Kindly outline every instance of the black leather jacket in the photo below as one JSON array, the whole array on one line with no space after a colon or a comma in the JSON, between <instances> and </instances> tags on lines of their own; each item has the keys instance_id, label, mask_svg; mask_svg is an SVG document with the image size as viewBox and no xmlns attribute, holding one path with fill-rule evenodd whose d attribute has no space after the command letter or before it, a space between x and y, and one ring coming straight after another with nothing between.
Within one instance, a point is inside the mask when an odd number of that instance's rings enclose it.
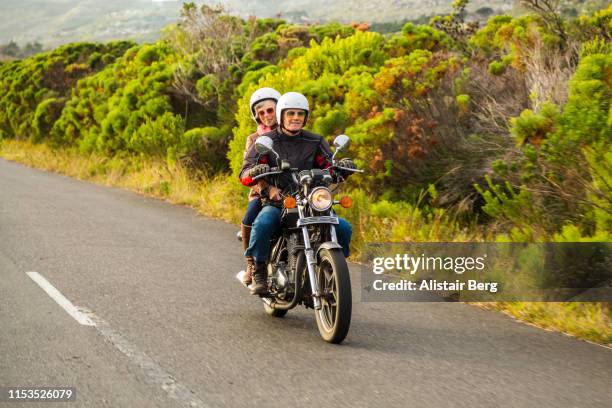
<instances>
[{"instance_id":1,"label":"black leather jacket","mask_svg":"<svg viewBox=\"0 0 612 408\"><path fill-rule=\"evenodd\" d=\"M289 161L291 167L301 170L307 170L315 168L325 169L331 165L331 161L332 153L329 145L322 136L302 129L296 136L289 136L277 129L264 134L274 140L273 148L280 155L279 159ZM240 180L242 184L249 186L255 184L251 177L247 175L249 169L258 164L267 164L273 167L277 166L274 154L260 155L255 149L254 144L246 154L240 174ZM281 181L279 187L282 189L285 183Z\"/></svg>"}]
</instances>

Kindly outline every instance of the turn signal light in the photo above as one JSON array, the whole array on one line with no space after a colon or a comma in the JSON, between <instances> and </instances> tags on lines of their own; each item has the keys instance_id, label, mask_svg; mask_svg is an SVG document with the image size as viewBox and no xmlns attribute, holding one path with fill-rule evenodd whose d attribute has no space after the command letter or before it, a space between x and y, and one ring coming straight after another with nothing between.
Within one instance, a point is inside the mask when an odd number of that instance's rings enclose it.
<instances>
[{"instance_id":1,"label":"turn signal light","mask_svg":"<svg viewBox=\"0 0 612 408\"><path fill-rule=\"evenodd\" d=\"M286 197L283 202L285 208L290 209L296 208L297 204L295 198L290 196L288 197Z\"/></svg>"},{"instance_id":2,"label":"turn signal light","mask_svg":"<svg viewBox=\"0 0 612 408\"><path fill-rule=\"evenodd\" d=\"M339 202L342 207L345 208L350 208L353 204L353 200L348 196L343 196L340 200Z\"/></svg>"}]
</instances>

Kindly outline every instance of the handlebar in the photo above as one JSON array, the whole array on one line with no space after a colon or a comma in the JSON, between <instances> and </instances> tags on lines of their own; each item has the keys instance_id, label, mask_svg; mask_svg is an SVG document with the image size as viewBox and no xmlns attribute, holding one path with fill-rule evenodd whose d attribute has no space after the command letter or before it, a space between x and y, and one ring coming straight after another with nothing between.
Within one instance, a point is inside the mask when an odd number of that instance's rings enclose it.
<instances>
[{"instance_id":1,"label":"handlebar","mask_svg":"<svg viewBox=\"0 0 612 408\"><path fill-rule=\"evenodd\" d=\"M282 170L277 167L270 167L271 171L269 172L263 173L257 176L253 177L254 182L255 181L268 176L282 174L286 172L296 172L300 170L297 168L291 168L283 170Z\"/></svg>"},{"instance_id":2,"label":"handlebar","mask_svg":"<svg viewBox=\"0 0 612 408\"><path fill-rule=\"evenodd\" d=\"M335 169L337 169L350 172L357 173L364 173L364 170L359 169L355 169L338 166L331 166Z\"/></svg>"},{"instance_id":3,"label":"handlebar","mask_svg":"<svg viewBox=\"0 0 612 408\"><path fill-rule=\"evenodd\" d=\"M270 172L263 173L257 176L253 177L253 181L269 176L282 174L286 172L299 172L299 168L290 168L283 170L278 167L272 167ZM364 173L364 170L358 169L354 169L340 166L333 165L331 168L349 172L354 173Z\"/></svg>"}]
</instances>

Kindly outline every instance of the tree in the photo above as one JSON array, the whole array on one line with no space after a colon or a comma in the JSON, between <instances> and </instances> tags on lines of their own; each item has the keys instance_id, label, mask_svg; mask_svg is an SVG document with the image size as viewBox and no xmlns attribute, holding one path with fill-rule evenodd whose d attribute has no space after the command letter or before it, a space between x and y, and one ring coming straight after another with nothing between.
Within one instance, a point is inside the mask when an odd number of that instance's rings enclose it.
<instances>
[{"instance_id":1,"label":"tree","mask_svg":"<svg viewBox=\"0 0 612 408\"><path fill-rule=\"evenodd\" d=\"M562 42L562 48L567 45L568 36L564 25L564 21L561 16L560 5L560 0L520 0L520 3L528 9L540 16L550 31L558 35Z\"/></svg>"},{"instance_id":2,"label":"tree","mask_svg":"<svg viewBox=\"0 0 612 408\"><path fill-rule=\"evenodd\" d=\"M217 107L220 101L226 81L231 80L233 70L238 67L242 56L253 40L255 19L250 19L246 24L242 19L228 15L222 5L211 7L204 4L198 9L194 3L185 3L181 12L181 21L176 29L171 32L169 39L174 48L185 58L177 66L174 76L174 87L178 92L192 101L213 109Z\"/></svg>"},{"instance_id":3,"label":"tree","mask_svg":"<svg viewBox=\"0 0 612 408\"><path fill-rule=\"evenodd\" d=\"M458 48L463 52L467 54L469 53L468 41L469 37L477 31L478 27L478 21L465 22L466 11L465 10L469 0L455 0L452 4L452 10L449 15L442 17L438 16L433 18L429 24L435 28L445 33L454 40Z\"/></svg>"},{"instance_id":4,"label":"tree","mask_svg":"<svg viewBox=\"0 0 612 408\"><path fill-rule=\"evenodd\" d=\"M43 51L42 44L36 41L37 42L30 43L30 42L26 44L22 51L21 56L23 58L40 53Z\"/></svg>"},{"instance_id":5,"label":"tree","mask_svg":"<svg viewBox=\"0 0 612 408\"><path fill-rule=\"evenodd\" d=\"M21 51L19 46L16 42L12 41L11 40L8 44L1 46L0 47L0 54L4 54L4 55L17 58L18 56L19 58L20 51Z\"/></svg>"}]
</instances>

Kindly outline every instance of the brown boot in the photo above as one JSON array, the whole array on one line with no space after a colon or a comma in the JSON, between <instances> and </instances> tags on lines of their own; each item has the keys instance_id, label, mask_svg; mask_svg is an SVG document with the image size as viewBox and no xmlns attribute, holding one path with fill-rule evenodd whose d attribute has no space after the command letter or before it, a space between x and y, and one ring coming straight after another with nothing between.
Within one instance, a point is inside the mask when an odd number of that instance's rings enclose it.
<instances>
[{"instance_id":1,"label":"brown boot","mask_svg":"<svg viewBox=\"0 0 612 408\"><path fill-rule=\"evenodd\" d=\"M254 258L246 256L246 269L242 279L243 283L248 286L252 283L252 275L255 269ZM249 245L250 240L251 226L241 224L241 234L242 238L243 248L245 252Z\"/></svg>"},{"instance_id":2,"label":"brown boot","mask_svg":"<svg viewBox=\"0 0 612 408\"><path fill-rule=\"evenodd\" d=\"M255 269L252 276L253 282L250 287L250 293L253 295L263 295L268 292L267 285L267 277L266 268L267 264L264 262L255 262Z\"/></svg>"},{"instance_id":3,"label":"brown boot","mask_svg":"<svg viewBox=\"0 0 612 408\"><path fill-rule=\"evenodd\" d=\"M246 262L247 266L244 274L242 278L242 281L246 286L251 285L252 281L252 277L255 270L255 263L253 258L251 257L246 257Z\"/></svg>"}]
</instances>

